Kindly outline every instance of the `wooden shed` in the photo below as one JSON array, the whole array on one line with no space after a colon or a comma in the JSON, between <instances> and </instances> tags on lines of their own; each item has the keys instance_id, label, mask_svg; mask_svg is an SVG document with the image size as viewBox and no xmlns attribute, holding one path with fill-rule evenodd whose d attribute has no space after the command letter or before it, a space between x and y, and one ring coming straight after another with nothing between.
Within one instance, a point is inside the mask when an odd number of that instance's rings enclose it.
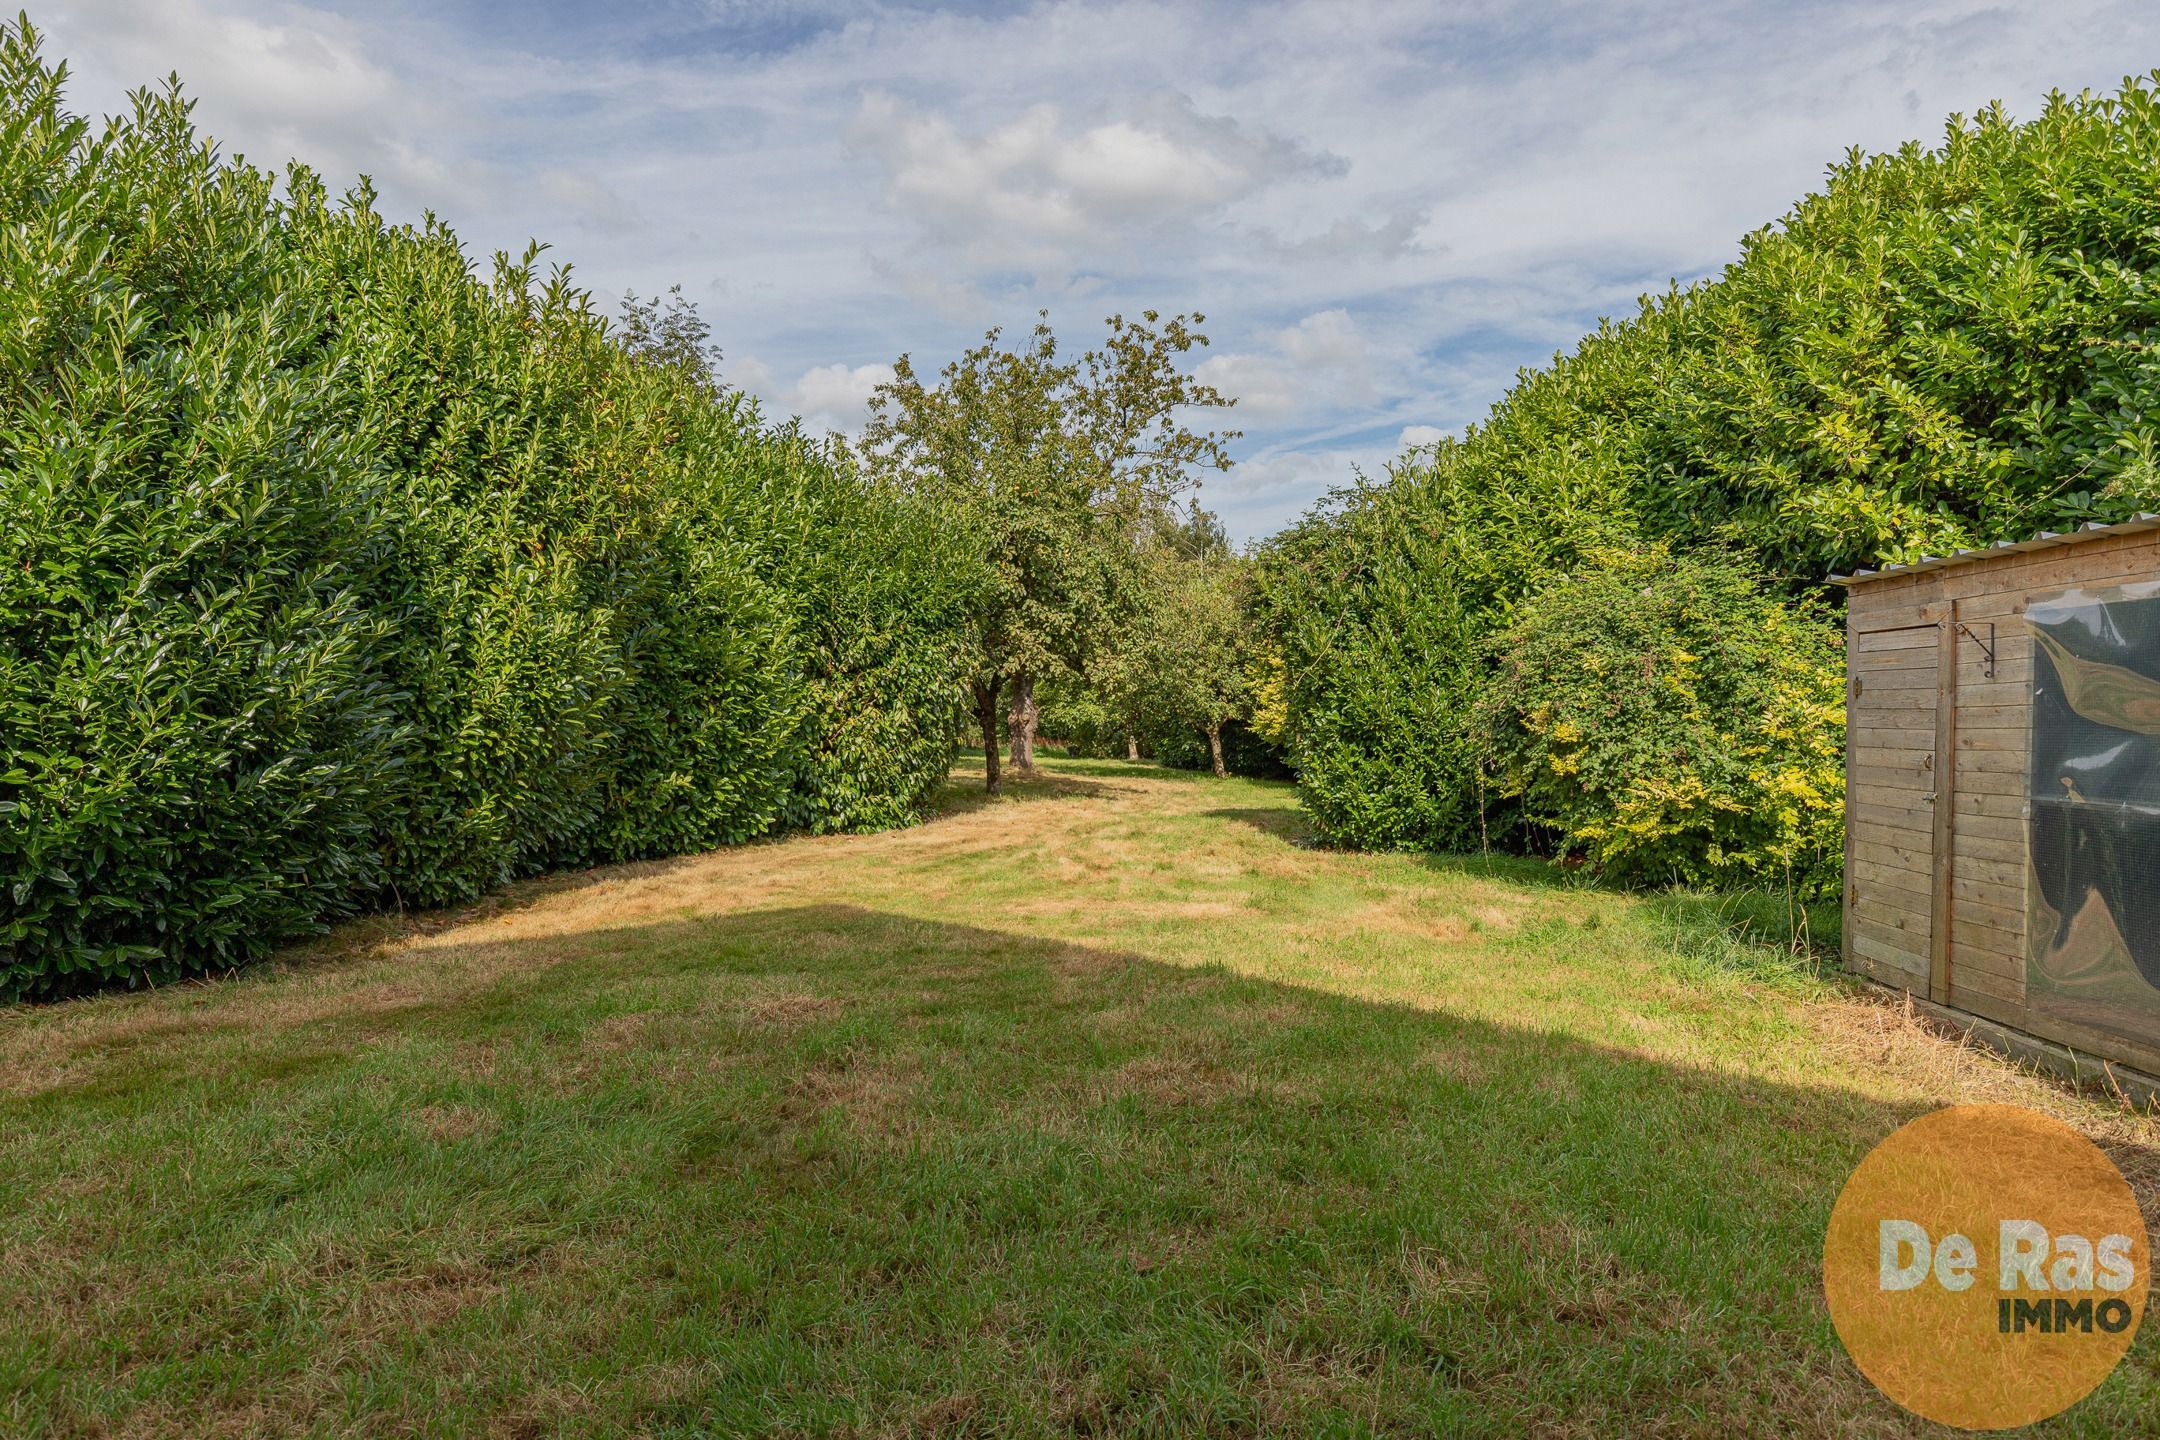
<instances>
[{"instance_id":1,"label":"wooden shed","mask_svg":"<svg viewBox=\"0 0 2160 1440\"><path fill-rule=\"evenodd\" d=\"M2096 1057L2160 1077L2160 517L2149 516L1831 579L1847 589L1847 769L1844 952L1851 966L2009 1048L2077 1064Z\"/></svg>"}]
</instances>

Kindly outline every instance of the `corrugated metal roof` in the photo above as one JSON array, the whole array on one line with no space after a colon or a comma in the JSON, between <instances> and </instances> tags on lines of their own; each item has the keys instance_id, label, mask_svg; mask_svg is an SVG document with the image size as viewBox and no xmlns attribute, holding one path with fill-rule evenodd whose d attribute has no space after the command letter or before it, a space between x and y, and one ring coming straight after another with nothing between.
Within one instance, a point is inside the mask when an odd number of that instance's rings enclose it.
<instances>
[{"instance_id":1,"label":"corrugated metal roof","mask_svg":"<svg viewBox=\"0 0 2160 1440\"><path fill-rule=\"evenodd\" d=\"M1833 575L1827 578L1829 584L1846 586L2017 553L2070 544L2109 535L2128 534L2160 528L2160 514L2142 513L2125 521L2109 524L2094 522L2070 532L2043 532L2025 541L2000 541L1982 548L1961 550L1944 557L1924 557L1914 562L1883 567L1879 570L1861 569L1850 575Z\"/></svg>"}]
</instances>

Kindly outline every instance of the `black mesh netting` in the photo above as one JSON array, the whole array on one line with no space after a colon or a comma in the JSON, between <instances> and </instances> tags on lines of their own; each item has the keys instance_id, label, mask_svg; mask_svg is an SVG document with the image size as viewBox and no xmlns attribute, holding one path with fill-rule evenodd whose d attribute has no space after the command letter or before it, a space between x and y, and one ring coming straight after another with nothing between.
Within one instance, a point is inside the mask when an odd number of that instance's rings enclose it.
<instances>
[{"instance_id":1,"label":"black mesh netting","mask_svg":"<svg viewBox=\"0 0 2160 1440\"><path fill-rule=\"evenodd\" d=\"M2030 606L2026 616L2036 639L2030 783L2032 892L2030 896L2028 999L2033 1004L2095 1026L2147 1037L2160 1035L2160 586L2139 586L2097 594L2076 592Z\"/></svg>"}]
</instances>

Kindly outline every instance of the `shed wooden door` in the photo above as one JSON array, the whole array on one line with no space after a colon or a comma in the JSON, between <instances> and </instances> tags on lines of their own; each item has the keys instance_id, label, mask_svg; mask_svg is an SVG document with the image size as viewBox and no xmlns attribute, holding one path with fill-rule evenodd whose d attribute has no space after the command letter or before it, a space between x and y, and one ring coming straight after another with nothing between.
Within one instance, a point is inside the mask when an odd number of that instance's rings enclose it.
<instances>
[{"instance_id":1,"label":"shed wooden door","mask_svg":"<svg viewBox=\"0 0 2160 1440\"><path fill-rule=\"evenodd\" d=\"M1856 653L1849 656L1848 813L1848 912L1852 918L1851 950L1866 971L1927 996L1932 968L1935 815L1938 786L1937 726L1939 626L1931 623L1867 631L1852 637Z\"/></svg>"}]
</instances>

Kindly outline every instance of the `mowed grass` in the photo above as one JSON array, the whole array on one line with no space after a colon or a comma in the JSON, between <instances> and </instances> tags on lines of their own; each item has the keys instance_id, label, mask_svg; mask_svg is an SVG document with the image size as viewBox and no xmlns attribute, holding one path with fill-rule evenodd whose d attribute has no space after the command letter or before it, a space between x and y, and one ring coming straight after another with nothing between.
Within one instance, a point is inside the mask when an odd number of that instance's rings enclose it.
<instances>
[{"instance_id":1,"label":"mowed grass","mask_svg":"<svg viewBox=\"0 0 2160 1440\"><path fill-rule=\"evenodd\" d=\"M2100 1138L2152 1202L2152 1124L1933 1036L1779 945L1782 906L1602 892L1535 864L1342 854L1311 848L1288 787L1054 760L1046 777L986 803L959 778L940 817L905 833L808 839L538 882L461 913L365 923L254 974L157 993L0 1012L0 1433L30 1435L1062 1434L1893 1435L1925 1430L1874 1394L1839 1351L1819 1298L1821 1233L1839 1186L1866 1149L1907 1118L1954 1099L2006 1099L2051 1109ZM2122 1371L2051 1429L2093 1436L2154 1432L2160 1401L2150 1326Z\"/></svg>"}]
</instances>

